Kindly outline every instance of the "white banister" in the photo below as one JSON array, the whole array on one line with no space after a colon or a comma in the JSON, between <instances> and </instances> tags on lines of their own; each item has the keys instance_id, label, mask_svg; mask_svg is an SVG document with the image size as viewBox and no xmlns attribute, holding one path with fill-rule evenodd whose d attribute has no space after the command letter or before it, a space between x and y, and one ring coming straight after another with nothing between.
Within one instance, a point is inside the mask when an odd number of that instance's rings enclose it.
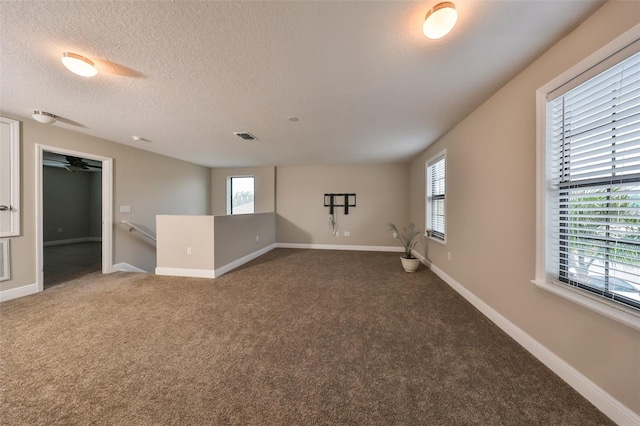
<instances>
[{"instance_id":1,"label":"white banister","mask_svg":"<svg viewBox=\"0 0 640 426\"><path fill-rule=\"evenodd\" d=\"M150 234L146 232L139 227L125 220L122 220L121 223L129 228L129 232L136 231L137 231L154 241L156 241L156 238Z\"/></svg>"}]
</instances>

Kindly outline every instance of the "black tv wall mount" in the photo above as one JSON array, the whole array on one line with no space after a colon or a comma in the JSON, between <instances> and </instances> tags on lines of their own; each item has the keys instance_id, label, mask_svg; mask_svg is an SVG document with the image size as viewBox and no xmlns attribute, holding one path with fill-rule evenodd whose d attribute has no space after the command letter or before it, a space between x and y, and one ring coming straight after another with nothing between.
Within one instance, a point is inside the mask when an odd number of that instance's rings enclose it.
<instances>
[{"instance_id":1,"label":"black tv wall mount","mask_svg":"<svg viewBox=\"0 0 640 426\"><path fill-rule=\"evenodd\" d=\"M344 207L344 214L348 216L350 207L356 207L356 193L324 193L324 207L329 207L329 214L334 214L334 207Z\"/></svg>"}]
</instances>

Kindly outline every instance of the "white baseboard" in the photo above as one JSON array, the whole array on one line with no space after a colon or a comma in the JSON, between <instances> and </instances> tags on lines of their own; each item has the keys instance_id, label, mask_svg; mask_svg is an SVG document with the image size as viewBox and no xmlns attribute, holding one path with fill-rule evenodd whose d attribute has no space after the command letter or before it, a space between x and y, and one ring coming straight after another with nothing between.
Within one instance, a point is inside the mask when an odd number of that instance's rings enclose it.
<instances>
[{"instance_id":1,"label":"white baseboard","mask_svg":"<svg viewBox=\"0 0 640 426\"><path fill-rule=\"evenodd\" d=\"M277 248L309 249L332 250L362 251L370 251L393 252L403 252L402 247L392 246L378 246L356 245L339 245L317 244L291 243L276 243Z\"/></svg>"},{"instance_id":2,"label":"white baseboard","mask_svg":"<svg viewBox=\"0 0 640 426\"><path fill-rule=\"evenodd\" d=\"M38 292L38 286L36 282L35 284L31 284L11 289L0 291L0 302L2 302L34 294Z\"/></svg>"},{"instance_id":3,"label":"white baseboard","mask_svg":"<svg viewBox=\"0 0 640 426\"><path fill-rule=\"evenodd\" d=\"M172 268L168 267L156 267L155 272L156 275L174 276L182 277L205 278L216 278L215 271L216 270L202 269Z\"/></svg>"},{"instance_id":4,"label":"white baseboard","mask_svg":"<svg viewBox=\"0 0 640 426\"><path fill-rule=\"evenodd\" d=\"M68 239L62 240L58 240L43 242L43 246L53 246L71 244L85 242L102 242L102 237L83 237L81 238Z\"/></svg>"},{"instance_id":5,"label":"white baseboard","mask_svg":"<svg viewBox=\"0 0 640 426\"><path fill-rule=\"evenodd\" d=\"M218 277L258 257L276 248L277 244L275 243L254 252L237 260L230 263L219 268L215 269L215 277Z\"/></svg>"},{"instance_id":6,"label":"white baseboard","mask_svg":"<svg viewBox=\"0 0 640 426\"><path fill-rule=\"evenodd\" d=\"M431 264L431 270L487 317L539 360L617 424L624 426L629 425L640 425L640 416L620 402L565 361L540 343L495 310L435 265Z\"/></svg>"},{"instance_id":7,"label":"white baseboard","mask_svg":"<svg viewBox=\"0 0 640 426\"><path fill-rule=\"evenodd\" d=\"M413 249L412 254L417 258L425 265L430 269L432 264L431 261L418 252L414 250Z\"/></svg>"},{"instance_id":8,"label":"white baseboard","mask_svg":"<svg viewBox=\"0 0 640 426\"><path fill-rule=\"evenodd\" d=\"M129 272L146 273L146 271L124 262L120 262L122 263L114 264L112 267L112 272Z\"/></svg>"},{"instance_id":9,"label":"white baseboard","mask_svg":"<svg viewBox=\"0 0 640 426\"><path fill-rule=\"evenodd\" d=\"M163 275L202 278L216 278L276 248L312 249L331 250L373 251L394 252L403 252L402 248L394 246L370 246L348 245L300 244L302 243L275 243L259 250L214 270L177 268L157 267L155 271L156 275Z\"/></svg>"}]
</instances>

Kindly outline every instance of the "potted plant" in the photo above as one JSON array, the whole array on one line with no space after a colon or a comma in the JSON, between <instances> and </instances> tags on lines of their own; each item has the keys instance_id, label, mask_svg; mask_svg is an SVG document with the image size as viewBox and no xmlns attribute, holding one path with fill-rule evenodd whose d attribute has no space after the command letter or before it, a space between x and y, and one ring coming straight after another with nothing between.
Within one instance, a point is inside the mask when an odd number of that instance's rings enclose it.
<instances>
[{"instance_id":1,"label":"potted plant","mask_svg":"<svg viewBox=\"0 0 640 426\"><path fill-rule=\"evenodd\" d=\"M408 227L401 230L393 223L389 223L389 230L393 231L394 235L394 238L404 250L404 255L400 257L403 267L406 272L415 272L419 265L420 261L412 255L412 251L418 242L418 237L421 233L416 229L415 224L411 223Z\"/></svg>"}]
</instances>

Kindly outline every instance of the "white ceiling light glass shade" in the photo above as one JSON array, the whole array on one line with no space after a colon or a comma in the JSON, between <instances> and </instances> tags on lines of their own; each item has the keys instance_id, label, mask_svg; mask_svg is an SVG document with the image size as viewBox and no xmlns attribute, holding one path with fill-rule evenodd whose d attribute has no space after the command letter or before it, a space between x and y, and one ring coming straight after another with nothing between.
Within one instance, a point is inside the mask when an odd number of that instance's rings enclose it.
<instances>
[{"instance_id":1,"label":"white ceiling light glass shade","mask_svg":"<svg viewBox=\"0 0 640 426\"><path fill-rule=\"evenodd\" d=\"M80 76L85 77L92 77L97 74L97 70L95 67L93 62L86 58L80 55L73 53L68 52L64 52L61 60L65 67L74 73Z\"/></svg>"},{"instance_id":2,"label":"white ceiling light glass shade","mask_svg":"<svg viewBox=\"0 0 640 426\"><path fill-rule=\"evenodd\" d=\"M458 15L454 4L450 2L442 2L431 8L426 15L424 24L423 25L423 32L425 36L431 39L438 39L443 37L449 33L454 27L457 21Z\"/></svg>"},{"instance_id":3,"label":"white ceiling light glass shade","mask_svg":"<svg viewBox=\"0 0 640 426\"><path fill-rule=\"evenodd\" d=\"M37 121L43 124L51 124L57 121L57 117L53 114L43 111L33 111L35 112L31 116Z\"/></svg>"}]
</instances>

